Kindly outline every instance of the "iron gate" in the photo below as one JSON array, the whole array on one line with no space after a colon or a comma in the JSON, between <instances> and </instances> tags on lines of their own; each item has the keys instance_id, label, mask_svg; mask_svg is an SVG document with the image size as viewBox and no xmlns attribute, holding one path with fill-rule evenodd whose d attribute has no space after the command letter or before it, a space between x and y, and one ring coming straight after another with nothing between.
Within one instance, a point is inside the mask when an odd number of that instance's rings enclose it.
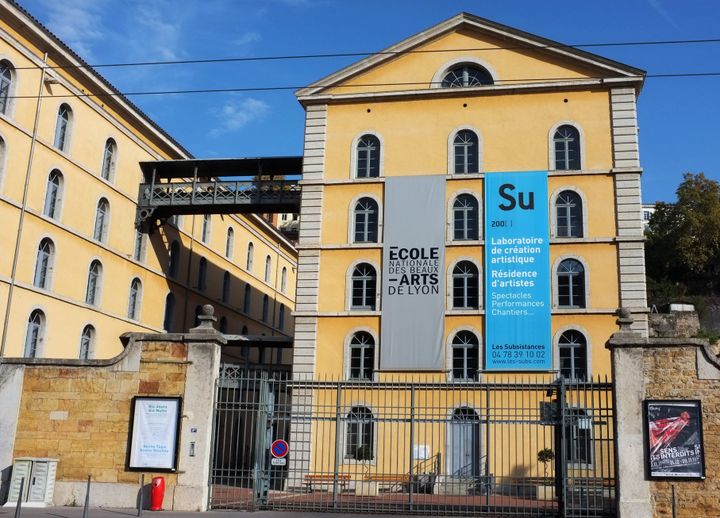
<instances>
[{"instance_id":1,"label":"iron gate","mask_svg":"<svg viewBox=\"0 0 720 518\"><path fill-rule=\"evenodd\" d=\"M427 376L413 379L368 381L305 381L288 379L285 374L245 371L240 366L224 365L217 383L213 456L211 471L211 508L321 510L389 513L582 517L615 517L615 493L612 385L605 379L582 382L542 375L530 377L484 373L482 382L446 381ZM289 442L289 454L283 460L274 460L269 447L277 438Z\"/></svg>"}]
</instances>

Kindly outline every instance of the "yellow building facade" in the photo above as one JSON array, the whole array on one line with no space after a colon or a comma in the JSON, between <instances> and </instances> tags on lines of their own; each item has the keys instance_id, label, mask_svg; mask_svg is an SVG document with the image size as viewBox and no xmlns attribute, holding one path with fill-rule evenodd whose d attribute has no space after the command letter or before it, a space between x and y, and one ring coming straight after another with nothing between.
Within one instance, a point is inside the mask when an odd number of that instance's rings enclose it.
<instances>
[{"instance_id":1,"label":"yellow building facade","mask_svg":"<svg viewBox=\"0 0 720 518\"><path fill-rule=\"evenodd\" d=\"M557 450L556 437L540 416L545 390L560 375L573 383L611 377L610 355L604 345L616 328L616 308L629 307L636 331L647 334L644 264L636 110L636 98L643 83L644 71L463 13L296 92L306 111L306 124L293 373L299 379L336 380L330 399L321 391L308 392L320 409L337 413L337 424L298 425L291 434L291 444L313 444L289 469L321 474L337 469L354 481L381 482L389 489L405 474L428 469L445 478L445 492L456 493L455 481L482 473L495 476L516 489L544 472L535 456L543 447ZM549 368L493 370L486 351L486 324L494 319L486 299L486 176L493 173L547 172L547 198L534 201L547 209L549 249L548 279L549 325ZM439 368L412 368L422 361L412 345L404 344L405 364L383 365L384 349L397 346L383 341L384 328L397 314L385 310L391 284L384 279L384 231L389 225L386 203L391 179L441 177L444 182L444 262L440 269L445 301L439 325L443 336L415 337L417 349L441 356ZM567 398L574 426L568 429L567 460L587 473L601 465L611 471L613 458L595 440L612 435L607 426L586 420L588 415L601 415L599 395ZM407 317L406 329L437 315L420 313ZM535 395L515 383L530 383L537 382ZM414 413L420 412L426 424L413 426ZM495 389L479 383L511 383ZM328 438L335 438L334 453L327 448ZM503 429L503 418L519 425ZM307 404L298 395L295 405ZM427 468L434 458L439 466Z\"/></svg>"},{"instance_id":2,"label":"yellow building facade","mask_svg":"<svg viewBox=\"0 0 720 518\"><path fill-rule=\"evenodd\" d=\"M5 3L0 6L0 150L0 214L5 228L0 237L0 309L4 317L1 356L29 356L51 358L109 358L122 351L121 334L128 332L183 332L194 325L201 304L213 304L220 329L229 334L292 336L297 250L274 228L256 215L179 215L148 236L134 229L138 184L143 180L138 162L190 158L190 154L59 40L16 4Z\"/></svg>"},{"instance_id":3,"label":"yellow building facade","mask_svg":"<svg viewBox=\"0 0 720 518\"><path fill-rule=\"evenodd\" d=\"M482 370L484 323L488 317L484 305L484 173L492 172L548 171L548 207L552 298L553 370L561 370L558 344L566 330L579 331L586 342L583 376L610 374L609 355L603 345L615 328L615 310L623 305L636 313L637 329L644 331L646 310L640 217L640 180L635 103L644 76L642 71L466 14L460 15L306 87L297 94L307 113L300 248L295 372L351 379L348 343L357 329L369 333L376 349L384 347L379 341L382 304L383 201L386 177L444 175L447 210L445 256L447 299L444 322L447 363L442 374L452 379L452 343L459 330L469 330L477 337L479 353L474 370ZM464 305L453 302L453 269L462 261L475 265L476 302ZM359 263L371 266L373 303L353 303L353 276ZM476 205L472 235L463 235L456 219L464 194ZM367 227L359 200L372 200L372 237L356 235ZM372 368L375 377L384 370L375 353ZM459 142L469 136L471 143Z\"/></svg>"}]
</instances>

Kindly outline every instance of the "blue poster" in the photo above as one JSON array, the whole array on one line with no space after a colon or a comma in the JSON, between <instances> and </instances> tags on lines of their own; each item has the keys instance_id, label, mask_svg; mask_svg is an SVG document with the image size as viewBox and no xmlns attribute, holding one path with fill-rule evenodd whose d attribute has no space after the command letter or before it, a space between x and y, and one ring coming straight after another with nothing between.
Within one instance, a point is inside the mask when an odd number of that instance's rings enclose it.
<instances>
[{"instance_id":1,"label":"blue poster","mask_svg":"<svg viewBox=\"0 0 720 518\"><path fill-rule=\"evenodd\" d=\"M548 176L546 171L510 173L486 173L485 178L485 260L486 312L485 324L486 336L485 368L489 370L550 370L552 365L549 239L548 206Z\"/></svg>"}]
</instances>

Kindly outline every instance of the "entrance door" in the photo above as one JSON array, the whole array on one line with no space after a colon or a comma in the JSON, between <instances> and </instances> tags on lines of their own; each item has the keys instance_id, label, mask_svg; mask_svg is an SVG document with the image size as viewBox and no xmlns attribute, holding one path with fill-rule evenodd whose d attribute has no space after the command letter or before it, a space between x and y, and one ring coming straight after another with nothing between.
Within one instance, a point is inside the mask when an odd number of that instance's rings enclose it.
<instances>
[{"instance_id":1,"label":"entrance door","mask_svg":"<svg viewBox=\"0 0 720 518\"><path fill-rule=\"evenodd\" d=\"M481 472L480 420L474 409L466 407L456 408L453 414L450 425L450 447L449 456L451 464L449 473L456 478L468 478L480 476Z\"/></svg>"}]
</instances>

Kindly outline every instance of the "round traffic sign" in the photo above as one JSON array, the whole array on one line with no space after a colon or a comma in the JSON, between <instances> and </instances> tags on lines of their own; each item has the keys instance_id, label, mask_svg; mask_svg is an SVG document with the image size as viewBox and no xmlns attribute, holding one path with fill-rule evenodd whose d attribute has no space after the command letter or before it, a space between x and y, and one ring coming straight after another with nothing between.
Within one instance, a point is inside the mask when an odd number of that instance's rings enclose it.
<instances>
[{"instance_id":1,"label":"round traffic sign","mask_svg":"<svg viewBox=\"0 0 720 518\"><path fill-rule=\"evenodd\" d=\"M288 444L285 440L279 439L273 442L270 449L273 457L278 458L284 458L288 454L289 448Z\"/></svg>"}]
</instances>

